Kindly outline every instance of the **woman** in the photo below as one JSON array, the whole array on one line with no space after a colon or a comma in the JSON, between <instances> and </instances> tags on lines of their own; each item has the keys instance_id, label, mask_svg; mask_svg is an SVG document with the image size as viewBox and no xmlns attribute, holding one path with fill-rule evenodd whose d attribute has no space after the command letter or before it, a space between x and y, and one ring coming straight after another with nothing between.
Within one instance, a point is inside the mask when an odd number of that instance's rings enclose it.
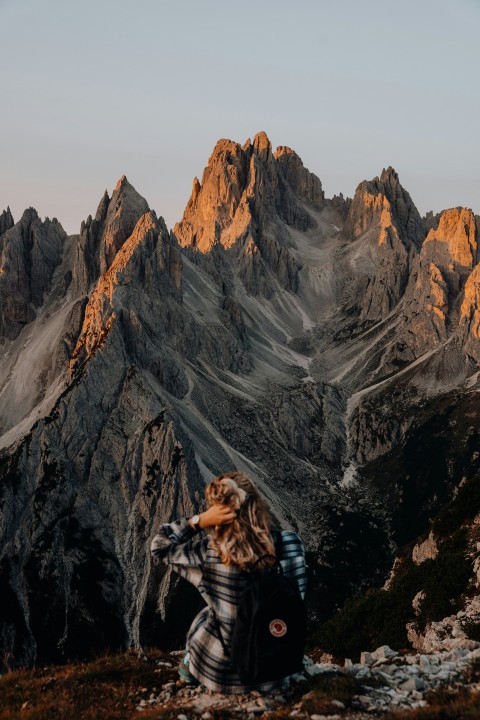
<instances>
[{"instance_id":1,"label":"woman","mask_svg":"<svg viewBox=\"0 0 480 720\"><path fill-rule=\"evenodd\" d=\"M276 686L279 682L270 682L255 686L242 684L239 677L231 668L228 654L240 595L249 579L244 571L260 569L275 561L275 555L282 566L284 574L297 580L303 598L306 585L306 574L303 543L295 532L278 530L265 503L252 483L245 474L235 471L220 475L207 486L205 491L208 509L198 515L162 525L152 541L150 550L153 557L159 557L197 587L207 604L195 618L187 634L186 655L180 666L180 677L191 677L211 690L224 693L241 693L254 689L266 691ZM197 537L202 530L208 531Z\"/></svg>"}]
</instances>

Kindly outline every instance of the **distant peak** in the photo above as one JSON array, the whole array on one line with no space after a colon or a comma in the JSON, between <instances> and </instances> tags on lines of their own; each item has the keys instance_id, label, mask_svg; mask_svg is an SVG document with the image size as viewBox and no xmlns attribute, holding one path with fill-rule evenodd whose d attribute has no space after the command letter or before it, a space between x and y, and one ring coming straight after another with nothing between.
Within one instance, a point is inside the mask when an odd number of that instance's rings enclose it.
<instances>
[{"instance_id":1,"label":"distant peak","mask_svg":"<svg viewBox=\"0 0 480 720\"><path fill-rule=\"evenodd\" d=\"M39 217L38 213L35 208L31 207L30 207L26 209L25 209L23 213L21 218L21 222L26 223L30 223L34 220L39 219Z\"/></svg>"},{"instance_id":2,"label":"distant peak","mask_svg":"<svg viewBox=\"0 0 480 720\"><path fill-rule=\"evenodd\" d=\"M107 189L106 188L103 194L96 211L95 219L98 221L104 220L106 215L110 199ZM91 216L90 221L91 223Z\"/></svg>"},{"instance_id":3,"label":"distant peak","mask_svg":"<svg viewBox=\"0 0 480 720\"><path fill-rule=\"evenodd\" d=\"M278 146L274 154L274 156L276 159L280 157L285 155L289 155L296 156L297 154L294 150L287 146Z\"/></svg>"},{"instance_id":4,"label":"distant peak","mask_svg":"<svg viewBox=\"0 0 480 720\"><path fill-rule=\"evenodd\" d=\"M143 197L128 180L126 176L122 175L115 188L109 203L115 208L119 201L123 204L125 204L131 208L135 208L135 210L138 215L142 214L148 210L148 204ZM106 204L108 197L108 193L105 194L101 201ZM111 212L112 208L108 210Z\"/></svg>"},{"instance_id":5,"label":"distant peak","mask_svg":"<svg viewBox=\"0 0 480 720\"><path fill-rule=\"evenodd\" d=\"M254 153L258 155L261 160L263 161L267 160L269 156L272 152L272 148L271 143L267 135L263 130L255 135L253 142Z\"/></svg>"},{"instance_id":6,"label":"distant peak","mask_svg":"<svg viewBox=\"0 0 480 720\"><path fill-rule=\"evenodd\" d=\"M231 140L224 138L218 140L213 150L211 158L214 158L216 155L227 152L230 152L235 155L240 154L241 150L241 146L237 143Z\"/></svg>"},{"instance_id":7,"label":"distant peak","mask_svg":"<svg viewBox=\"0 0 480 720\"><path fill-rule=\"evenodd\" d=\"M123 174L116 184L115 191L119 191L124 187L130 185L127 178L125 174Z\"/></svg>"},{"instance_id":8,"label":"distant peak","mask_svg":"<svg viewBox=\"0 0 480 720\"><path fill-rule=\"evenodd\" d=\"M9 229L14 226L14 220L9 206L7 206L7 209L3 211L0 215L0 234L2 234Z\"/></svg>"},{"instance_id":9,"label":"distant peak","mask_svg":"<svg viewBox=\"0 0 480 720\"><path fill-rule=\"evenodd\" d=\"M386 184L399 184L399 178L397 173L393 167L389 166L387 169L383 169L380 177L380 181Z\"/></svg>"},{"instance_id":10,"label":"distant peak","mask_svg":"<svg viewBox=\"0 0 480 720\"><path fill-rule=\"evenodd\" d=\"M200 192L201 188L201 184L197 177L195 177L193 181L192 192L192 201L194 201L198 196Z\"/></svg>"}]
</instances>

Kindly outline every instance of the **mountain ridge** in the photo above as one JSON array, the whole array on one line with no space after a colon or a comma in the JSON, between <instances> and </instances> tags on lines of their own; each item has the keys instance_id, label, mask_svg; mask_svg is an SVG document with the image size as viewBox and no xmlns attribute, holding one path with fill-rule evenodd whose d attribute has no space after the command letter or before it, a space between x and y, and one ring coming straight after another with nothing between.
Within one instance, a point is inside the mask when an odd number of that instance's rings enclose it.
<instances>
[{"instance_id":1,"label":"mountain ridge","mask_svg":"<svg viewBox=\"0 0 480 720\"><path fill-rule=\"evenodd\" d=\"M106 643L165 642L174 624L176 583L149 559L145 549L158 523L201 508L203 483L231 466L251 473L282 523L300 530L313 559L311 613L323 617L360 587L384 581L396 553L395 525L402 513L401 458L440 399L478 392L478 218L465 208L422 219L392 167L359 185L353 199L325 198L321 183L290 148L280 145L274 153L266 133L258 133L252 142L218 141L200 181L195 180L183 217L171 232L123 175L110 196L105 190L96 212L81 224L79 235L66 236L59 223L28 215L15 224L8 212L2 215L5 231L0 235L3 367L0 373L0 500L3 547L0 584L11 600L0 630L1 644L29 663L37 657L61 658ZM411 524L417 534L428 528L428 516L440 508L432 479ZM398 455L387 477L388 493L378 486L375 462ZM445 478L442 499L461 481L453 468ZM15 266L21 269L20 291L11 294ZM42 616L48 617L53 631L44 633ZM92 630L105 628L97 642ZM49 584L56 602L47 602ZM329 600L316 605L322 592Z\"/></svg>"}]
</instances>

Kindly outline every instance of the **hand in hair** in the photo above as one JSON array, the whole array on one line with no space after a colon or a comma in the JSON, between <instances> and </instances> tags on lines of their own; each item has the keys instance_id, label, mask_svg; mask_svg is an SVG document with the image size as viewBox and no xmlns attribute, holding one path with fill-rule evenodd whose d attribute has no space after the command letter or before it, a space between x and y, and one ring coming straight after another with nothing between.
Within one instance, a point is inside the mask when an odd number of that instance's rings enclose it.
<instances>
[{"instance_id":1,"label":"hand in hair","mask_svg":"<svg viewBox=\"0 0 480 720\"><path fill-rule=\"evenodd\" d=\"M219 503L211 505L205 512L202 512L199 516L199 525L202 529L207 527L223 525L231 523L236 518L236 512L227 505Z\"/></svg>"}]
</instances>

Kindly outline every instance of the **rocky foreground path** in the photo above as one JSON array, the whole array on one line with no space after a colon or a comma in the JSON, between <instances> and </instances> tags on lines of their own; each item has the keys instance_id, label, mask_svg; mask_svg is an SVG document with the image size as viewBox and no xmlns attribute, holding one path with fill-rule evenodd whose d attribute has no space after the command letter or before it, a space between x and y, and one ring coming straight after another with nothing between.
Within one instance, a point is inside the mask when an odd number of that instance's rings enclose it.
<instances>
[{"instance_id":1,"label":"rocky foreground path","mask_svg":"<svg viewBox=\"0 0 480 720\"><path fill-rule=\"evenodd\" d=\"M365 720L372 717L383 720L480 720L480 648L459 647L428 654L399 654L384 646L371 653L363 653L359 664L347 660L339 664L323 661L320 650L312 651L303 671L275 692L263 695L258 693L236 696L227 696L180 684L177 668L182 653L169 653L152 646L116 652L108 651L92 659L66 663L13 669L9 658L0 673L0 720L186 720L253 720L257 718L272 720L321 720L325 718L332 720Z\"/></svg>"},{"instance_id":2,"label":"rocky foreground path","mask_svg":"<svg viewBox=\"0 0 480 720\"><path fill-rule=\"evenodd\" d=\"M204 720L233 717L252 719L259 717L337 720L341 718L394 717L436 718L441 717L432 708L461 701L469 711L451 709L453 714L444 714L441 718L480 718L480 647L473 650L463 648L429 654L400 654L383 645L375 651L362 653L359 664L347 659L343 666L332 663L317 662L305 657L305 670L286 681L279 690L267 695L255 692L244 695L227 696L172 680L162 685L160 691L151 692L145 687L140 694L137 711L149 717L170 717L182 720L197 718ZM177 652L162 660L158 660L159 669L176 666L183 652Z\"/></svg>"}]
</instances>

